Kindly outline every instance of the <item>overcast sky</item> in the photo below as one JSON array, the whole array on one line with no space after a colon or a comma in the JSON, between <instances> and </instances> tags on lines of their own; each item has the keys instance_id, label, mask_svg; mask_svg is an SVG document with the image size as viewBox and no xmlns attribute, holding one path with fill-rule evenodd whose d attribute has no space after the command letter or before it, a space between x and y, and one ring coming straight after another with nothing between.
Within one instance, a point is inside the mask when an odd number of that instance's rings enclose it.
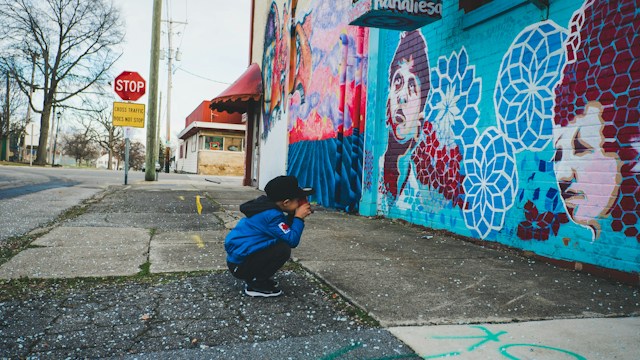
<instances>
[{"instance_id":1,"label":"overcast sky","mask_svg":"<svg viewBox=\"0 0 640 360\"><path fill-rule=\"evenodd\" d=\"M173 29L172 48L180 52L180 61L173 60L173 68L171 98L171 121L170 130L173 143L176 144L176 136L184 127L185 118L204 100L210 100L224 90L245 71L249 63L250 0L163 0L162 9L162 20L174 20ZM137 71L146 80L148 94L151 38L151 21L153 0L113 0L126 22L126 43L122 46L123 55L112 70L116 76L123 71ZM165 139L167 112L167 57L160 61L159 91L161 94L162 108L160 112L161 130L161 139ZM165 52L168 48L168 22L162 22L161 47ZM134 139L145 139L147 128L134 131ZM147 103L149 97L145 95L138 102ZM121 101L114 92L114 101Z\"/></svg>"}]
</instances>

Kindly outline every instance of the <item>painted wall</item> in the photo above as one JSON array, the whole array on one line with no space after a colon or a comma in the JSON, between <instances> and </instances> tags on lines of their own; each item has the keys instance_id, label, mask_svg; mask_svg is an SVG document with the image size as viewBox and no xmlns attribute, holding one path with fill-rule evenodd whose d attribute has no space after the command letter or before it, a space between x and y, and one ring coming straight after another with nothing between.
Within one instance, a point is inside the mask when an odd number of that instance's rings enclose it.
<instances>
[{"instance_id":1,"label":"painted wall","mask_svg":"<svg viewBox=\"0 0 640 360\"><path fill-rule=\"evenodd\" d=\"M297 176L302 186L312 186L316 191L311 200L328 207L356 210L360 199L363 151L362 144L365 125L366 77L367 65L368 29L348 26L348 13L351 3L339 0L327 1L314 0L302 1L291 0L286 2L276 1L270 2L265 18L262 63L264 90L261 127L260 185L283 172L282 164L286 164L286 173ZM281 161L283 153L287 159Z\"/></svg>"},{"instance_id":2,"label":"painted wall","mask_svg":"<svg viewBox=\"0 0 640 360\"><path fill-rule=\"evenodd\" d=\"M263 79L264 97L262 110L260 114L258 148L255 153L259 158L259 169L258 188L263 189L267 182L277 176L286 174L288 144L287 123L284 103L279 99L272 97L279 96L281 84L286 80L286 75L283 71L284 67L283 62L287 52L286 45L288 36L282 24L285 20L283 10L288 8L288 1L256 1L254 14L253 55L252 61L261 65Z\"/></svg>"},{"instance_id":3,"label":"painted wall","mask_svg":"<svg viewBox=\"0 0 640 360\"><path fill-rule=\"evenodd\" d=\"M548 11L526 2L494 17L483 17L494 9L521 2L497 0L465 14L455 1L444 2L443 20L412 32L372 31L368 83L377 84L367 100L367 125L361 211L365 215L379 214L535 252L551 258L586 263L627 272L640 272L639 174L640 128L640 17L638 0L556 0Z\"/></svg>"}]
</instances>

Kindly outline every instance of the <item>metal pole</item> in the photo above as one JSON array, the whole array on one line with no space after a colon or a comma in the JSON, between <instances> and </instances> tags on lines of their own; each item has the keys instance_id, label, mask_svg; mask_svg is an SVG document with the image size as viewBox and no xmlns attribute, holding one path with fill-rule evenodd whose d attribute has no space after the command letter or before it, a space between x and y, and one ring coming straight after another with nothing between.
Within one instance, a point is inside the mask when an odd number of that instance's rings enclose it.
<instances>
[{"instance_id":1,"label":"metal pole","mask_svg":"<svg viewBox=\"0 0 640 360\"><path fill-rule=\"evenodd\" d=\"M155 181L159 180L158 179L159 173L161 171L155 171L155 163L160 161L159 160L159 154L160 134L160 117L162 116L159 116L158 121L158 125L156 129L157 130L156 137L156 148L154 148L154 160L153 164L155 173ZM161 108L161 106L158 107Z\"/></svg>"},{"instance_id":2,"label":"metal pole","mask_svg":"<svg viewBox=\"0 0 640 360\"><path fill-rule=\"evenodd\" d=\"M10 144L10 138L11 140L10 133L10 84L9 71L6 74L6 99L5 118L7 129L6 134L2 134L6 136L5 152L5 160L9 162Z\"/></svg>"},{"instance_id":3,"label":"metal pole","mask_svg":"<svg viewBox=\"0 0 640 360\"><path fill-rule=\"evenodd\" d=\"M55 129L55 121L56 107L57 106L53 105L51 115L50 115L52 120L50 121L51 125L51 130L49 136L50 138L48 144L49 144L48 149L49 156L51 156L53 148L52 144L53 144ZM45 162L46 164L46 160L45 158ZM42 132L42 127L41 130Z\"/></svg>"},{"instance_id":4,"label":"metal pole","mask_svg":"<svg viewBox=\"0 0 640 360\"><path fill-rule=\"evenodd\" d=\"M112 161L113 151L112 151L114 140L114 136L113 131L114 133L114 129L113 125L110 125L109 130L109 138L108 142L109 146L108 153L108 162L107 169L109 170L113 170L112 165Z\"/></svg>"},{"instance_id":5,"label":"metal pole","mask_svg":"<svg viewBox=\"0 0 640 360\"><path fill-rule=\"evenodd\" d=\"M159 151L160 133L160 129L161 115L159 115L158 125L157 130L157 136L156 138L158 142L158 145L154 153L154 154L156 161L158 160L159 156ZM158 113L161 114L162 104L162 92L160 92L159 95L158 109ZM156 177L155 179L157 182L158 178L158 174L156 171ZM155 167L155 162L154 165Z\"/></svg>"},{"instance_id":6,"label":"metal pole","mask_svg":"<svg viewBox=\"0 0 640 360\"><path fill-rule=\"evenodd\" d=\"M125 139L125 166L124 171L125 175L124 180L124 185L127 185L128 178L129 162L130 142L130 140L128 136Z\"/></svg>"},{"instance_id":7,"label":"metal pole","mask_svg":"<svg viewBox=\"0 0 640 360\"><path fill-rule=\"evenodd\" d=\"M35 66L36 54L32 52L31 54L32 60L32 67L31 82L29 85L29 95L28 100L29 100L26 117L27 118L26 122L27 124L31 123L31 143L30 162L30 166L32 166L33 138L33 124L31 121L31 107L33 92L33 87L35 72Z\"/></svg>"},{"instance_id":8,"label":"metal pole","mask_svg":"<svg viewBox=\"0 0 640 360\"><path fill-rule=\"evenodd\" d=\"M30 166L32 166L33 152L33 140L34 126L33 122L31 122L31 126L30 139L31 137L30 146L31 144L30 154L29 159L30 157Z\"/></svg>"},{"instance_id":9,"label":"metal pole","mask_svg":"<svg viewBox=\"0 0 640 360\"><path fill-rule=\"evenodd\" d=\"M145 163L146 161L145 176L145 181L155 181L155 160L152 155L157 152L157 140L156 136L158 123L158 110L157 106L158 88L159 55L161 27L161 14L162 0L154 0L153 4L151 50L150 59L150 70L148 116Z\"/></svg>"},{"instance_id":10,"label":"metal pole","mask_svg":"<svg viewBox=\"0 0 640 360\"><path fill-rule=\"evenodd\" d=\"M59 131L60 122L61 118L61 113L59 112L55 114L58 120L57 123L55 134L54 144L52 158L52 166L56 165L55 164L55 159L57 143L57 139Z\"/></svg>"}]
</instances>

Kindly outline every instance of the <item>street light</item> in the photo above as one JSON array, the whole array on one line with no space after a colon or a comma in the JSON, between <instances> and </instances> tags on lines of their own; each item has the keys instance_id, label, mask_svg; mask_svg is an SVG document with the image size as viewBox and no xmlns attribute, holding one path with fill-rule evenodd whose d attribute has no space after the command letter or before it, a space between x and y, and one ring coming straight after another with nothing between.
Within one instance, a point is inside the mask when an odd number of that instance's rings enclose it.
<instances>
[{"instance_id":1,"label":"street light","mask_svg":"<svg viewBox=\"0 0 640 360\"><path fill-rule=\"evenodd\" d=\"M34 88L34 82L36 59L40 56L36 52L30 51L32 62L31 82L29 85L29 93L28 98L29 102L27 108L27 116L26 114L27 121L27 125L31 122L31 130L30 134L31 138L30 141L31 147L29 159L30 163L30 166L32 166L33 156L33 131L34 125L31 119L31 105L33 96Z\"/></svg>"},{"instance_id":2,"label":"street light","mask_svg":"<svg viewBox=\"0 0 640 360\"><path fill-rule=\"evenodd\" d=\"M58 135L60 122L62 113L59 110L56 114L58 120L55 134L54 145L52 157L52 166L55 166L55 159L57 143L57 139Z\"/></svg>"}]
</instances>

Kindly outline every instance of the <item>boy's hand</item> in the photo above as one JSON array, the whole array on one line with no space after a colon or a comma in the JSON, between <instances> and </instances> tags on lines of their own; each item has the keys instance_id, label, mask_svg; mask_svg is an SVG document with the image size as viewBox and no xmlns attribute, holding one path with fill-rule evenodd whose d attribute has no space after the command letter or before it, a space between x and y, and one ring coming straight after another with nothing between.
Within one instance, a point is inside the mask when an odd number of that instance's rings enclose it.
<instances>
[{"instance_id":1,"label":"boy's hand","mask_svg":"<svg viewBox=\"0 0 640 360\"><path fill-rule=\"evenodd\" d=\"M309 203L305 203L296 208L294 216L299 218L304 219L309 215L312 213L311 208Z\"/></svg>"}]
</instances>

